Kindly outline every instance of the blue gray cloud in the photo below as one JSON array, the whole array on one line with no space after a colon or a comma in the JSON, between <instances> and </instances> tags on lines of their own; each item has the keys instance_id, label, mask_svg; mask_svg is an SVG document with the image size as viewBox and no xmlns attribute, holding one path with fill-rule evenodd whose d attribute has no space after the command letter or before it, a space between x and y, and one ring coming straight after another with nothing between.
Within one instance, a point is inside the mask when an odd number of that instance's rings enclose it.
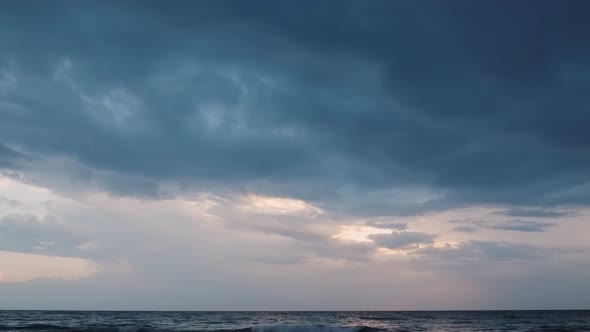
<instances>
[{"instance_id":1,"label":"blue gray cloud","mask_svg":"<svg viewBox=\"0 0 590 332\"><path fill-rule=\"evenodd\" d=\"M512 219L498 221L490 220L452 220L449 222L464 224L459 226L454 227L453 230L465 233L472 233L482 228L500 230L526 232L543 232L547 231L551 228L560 226L558 223L552 222L530 220Z\"/></svg>"},{"instance_id":2,"label":"blue gray cloud","mask_svg":"<svg viewBox=\"0 0 590 332\"><path fill-rule=\"evenodd\" d=\"M459 226L453 227L453 230L458 232L465 233L473 233L477 231L478 229L477 227L466 225L461 225L463 226Z\"/></svg>"},{"instance_id":3,"label":"blue gray cloud","mask_svg":"<svg viewBox=\"0 0 590 332\"><path fill-rule=\"evenodd\" d=\"M38 161L63 155L91 168L118 174L99 180L105 189L122 195L157 195L160 182L175 181L187 187L207 185L252 186L259 190L331 203L340 188L354 188L359 195L391 187L420 186L444 191L444 198L428 202L422 209L485 203L502 203L544 206L588 204L589 138L582 126L587 120L585 93L588 49L583 33L588 23L579 15L588 5L574 1L558 5L543 1L516 5L507 1L484 4L461 1L446 3L428 1L418 4L386 1L358 2L219 2L181 3L172 8L159 1L115 3L106 1L87 4L57 2L54 10L39 10L37 3L6 2L2 15L1 99L0 162L5 168L22 169L22 153ZM500 29L492 12L509 13Z\"/></svg>"},{"instance_id":4,"label":"blue gray cloud","mask_svg":"<svg viewBox=\"0 0 590 332\"><path fill-rule=\"evenodd\" d=\"M0 250L49 255L83 256L85 254L79 250L79 246L83 245L86 240L82 234L77 234L64 227L56 220L49 218L42 220L33 215L24 215L12 214L0 218Z\"/></svg>"},{"instance_id":5,"label":"blue gray cloud","mask_svg":"<svg viewBox=\"0 0 590 332\"><path fill-rule=\"evenodd\" d=\"M511 217L523 217L546 218L557 218L571 216L575 215L575 212L571 211L556 210L552 209L534 208L513 208L505 210L499 211L498 210L497 214Z\"/></svg>"},{"instance_id":6,"label":"blue gray cloud","mask_svg":"<svg viewBox=\"0 0 590 332\"><path fill-rule=\"evenodd\" d=\"M515 220L513 221L504 222L486 226L491 229L508 230L526 232L545 232L549 228L558 226L554 223L544 222L527 221L519 220Z\"/></svg>"},{"instance_id":7,"label":"blue gray cloud","mask_svg":"<svg viewBox=\"0 0 590 332\"><path fill-rule=\"evenodd\" d=\"M136 288L125 289L125 299L161 299L159 285L180 285L167 293L169 308L180 298L185 308L216 291L220 309L261 296L274 305L278 298L307 304L300 289L312 289L316 306L331 299L372 297L382 310L400 290L411 301L420 292L428 304L439 279L460 289L465 279L493 297L543 273L581 276L559 285L560 289L578 288L588 275L587 250L579 247L584 235L575 231L590 203L590 147L588 83L590 76L590 46L587 41L589 2L530 0L518 2L346 0L202 1L61 1L4 0L0 18L0 250L56 256L88 258L106 266L94 279L80 280L75 288L98 282L96 293L130 279L155 293ZM271 213L246 201L251 195L269 198L286 211ZM38 281L29 289L50 292L53 285L68 289L60 282ZM308 283L310 270L321 281L329 291ZM433 280L414 280L420 269L428 269ZM0 285L18 300L24 289ZM293 292L283 287L286 279L295 285ZM253 288L235 289L245 281ZM494 284L506 279L507 289Z\"/></svg>"},{"instance_id":8,"label":"blue gray cloud","mask_svg":"<svg viewBox=\"0 0 590 332\"><path fill-rule=\"evenodd\" d=\"M434 243L435 236L427 233L419 232L408 232L410 231L397 232L393 231L392 233L388 234L374 234L369 236L370 239L374 241L376 245L382 247L395 250L411 249L420 247L420 245L428 245Z\"/></svg>"}]
</instances>

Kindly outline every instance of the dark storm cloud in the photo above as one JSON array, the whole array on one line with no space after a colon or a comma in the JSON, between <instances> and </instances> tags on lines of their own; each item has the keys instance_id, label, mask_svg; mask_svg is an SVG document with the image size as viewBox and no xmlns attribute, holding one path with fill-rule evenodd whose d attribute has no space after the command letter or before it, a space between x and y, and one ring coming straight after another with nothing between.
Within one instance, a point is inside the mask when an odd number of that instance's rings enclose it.
<instances>
[{"instance_id":1,"label":"dark storm cloud","mask_svg":"<svg viewBox=\"0 0 590 332\"><path fill-rule=\"evenodd\" d=\"M173 180L188 188L213 184L244 186L257 182L270 183L264 190L271 194L290 195L336 204L341 188L353 188L361 212L366 205L387 215L390 201L362 199L368 193L391 187L422 186L444 191L446 196L409 210L415 211L480 203L503 203L545 206L590 203L590 152L588 83L590 50L585 33L590 27L583 13L588 11L588 2L512 1L479 2L305 1L179 2L172 5L164 1L124 2L55 2L50 5L24 1L5 2L0 18L0 141L42 159L66 156L89 168L111 172L100 179L102 187L118 194L158 196L158 184ZM0 144L0 166L19 170L18 156Z\"/></svg>"},{"instance_id":2,"label":"dark storm cloud","mask_svg":"<svg viewBox=\"0 0 590 332\"><path fill-rule=\"evenodd\" d=\"M17 165L17 161L25 157L21 154L6 146L0 143L0 168L16 167Z\"/></svg>"}]
</instances>

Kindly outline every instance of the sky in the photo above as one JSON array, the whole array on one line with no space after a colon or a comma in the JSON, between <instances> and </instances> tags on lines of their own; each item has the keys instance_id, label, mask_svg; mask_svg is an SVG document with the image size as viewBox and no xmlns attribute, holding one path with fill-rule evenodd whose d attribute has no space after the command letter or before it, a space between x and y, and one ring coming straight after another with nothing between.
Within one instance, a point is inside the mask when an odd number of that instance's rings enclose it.
<instances>
[{"instance_id":1,"label":"sky","mask_svg":"<svg viewBox=\"0 0 590 332\"><path fill-rule=\"evenodd\" d=\"M176 1L59 1L5 0L0 5L0 309L217 310L415 310L444 309L590 309L590 53L588 1L499 0L491 1L314 0Z\"/></svg>"}]
</instances>

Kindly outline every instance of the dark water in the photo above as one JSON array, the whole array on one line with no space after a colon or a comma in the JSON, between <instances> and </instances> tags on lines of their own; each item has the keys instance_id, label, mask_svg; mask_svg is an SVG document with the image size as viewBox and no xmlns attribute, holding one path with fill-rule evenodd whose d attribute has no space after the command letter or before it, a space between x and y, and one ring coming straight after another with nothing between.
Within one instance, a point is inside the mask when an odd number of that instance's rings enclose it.
<instances>
[{"instance_id":1,"label":"dark water","mask_svg":"<svg viewBox=\"0 0 590 332\"><path fill-rule=\"evenodd\" d=\"M289 332L366 332L387 331L531 331L590 331L590 311L528 311L420 312L87 312L65 311L0 311L0 331L36 331L58 331L62 332L87 331L105 332L198 331Z\"/></svg>"}]
</instances>

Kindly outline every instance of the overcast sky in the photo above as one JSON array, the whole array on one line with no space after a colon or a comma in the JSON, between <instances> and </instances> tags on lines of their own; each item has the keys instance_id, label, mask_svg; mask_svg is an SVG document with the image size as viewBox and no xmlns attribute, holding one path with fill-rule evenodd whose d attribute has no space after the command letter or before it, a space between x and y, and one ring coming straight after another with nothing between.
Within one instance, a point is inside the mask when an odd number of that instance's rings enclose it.
<instances>
[{"instance_id":1,"label":"overcast sky","mask_svg":"<svg viewBox=\"0 0 590 332\"><path fill-rule=\"evenodd\" d=\"M0 5L0 309L152 309L175 310L508 309L590 308L590 25L588 1L293 0L225 1L62 1L4 0Z\"/></svg>"}]
</instances>

